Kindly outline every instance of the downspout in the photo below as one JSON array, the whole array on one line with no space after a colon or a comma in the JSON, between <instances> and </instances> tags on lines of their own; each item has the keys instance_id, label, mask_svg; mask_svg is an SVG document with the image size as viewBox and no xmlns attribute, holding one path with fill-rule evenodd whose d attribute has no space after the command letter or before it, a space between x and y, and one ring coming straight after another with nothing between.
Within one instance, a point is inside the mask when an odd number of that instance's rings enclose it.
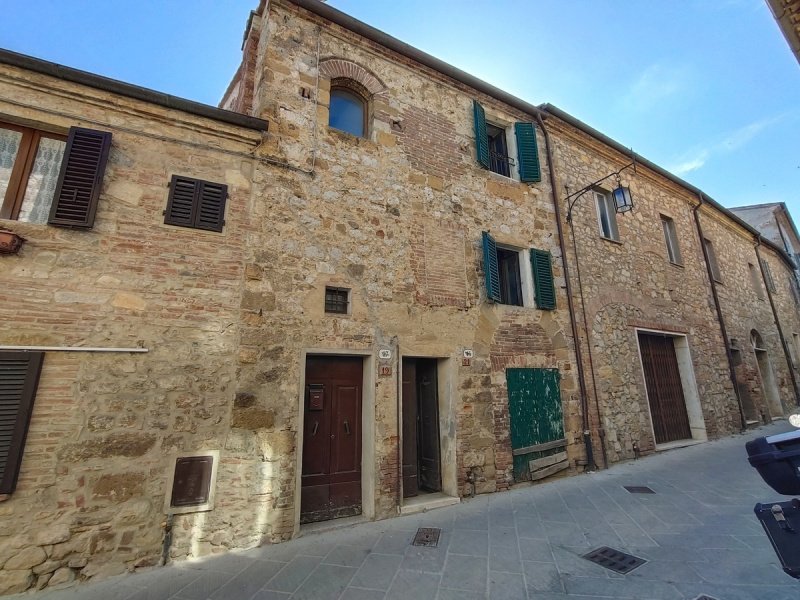
<instances>
[{"instance_id":1,"label":"downspout","mask_svg":"<svg viewBox=\"0 0 800 600\"><path fill-rule=\"evenodd\" d=\"M798 395L798 385L787 343L782 330L770 286L768 285L763 261L762 261L759 248L762 240L761 235L757 235L755 250L760 270L771 308L775 324L778 332L791 380L795 396L795 404L800 406L800 395Z\"/></svg>"},{"instance_id":2,"label":"downspout","mask_svg":"<svg viewBox=\"0 0 800 600\"><path fill-rule=\"evenodd\" d=\"M732 384L740 415L741 431L745 431L747 424L736 378L735 369L727 332L720 304L715 281L709 258L704 235L698 212L700 208L704 203L704 198L702 194L698 194L699 203L693 209L693 214L696 227L710 285L714 302L727 359L730 379Z\"/></svg>"},{"instance_id":3,"label":"downspout","mask_svg":"<svg viewBox=\"0 0 800 600\"><path fill-rule=\"evenodd\" d=\"M571 288L569 268L564 240L564 234L561 219L560 205L556 189L556 179L550 138L541 115L537 110L535 115L540 128L543 132L551 187L551 194L555 212L559 245L562 258L570 322L574 342L581 399L583 434L588 470L593 470L597 468L594 458L588 409L588 400L578 330L575 320L575 312ZM604 465L607 466L605 447L601 437L601 445Z\"/></svg>"}]
</instances>

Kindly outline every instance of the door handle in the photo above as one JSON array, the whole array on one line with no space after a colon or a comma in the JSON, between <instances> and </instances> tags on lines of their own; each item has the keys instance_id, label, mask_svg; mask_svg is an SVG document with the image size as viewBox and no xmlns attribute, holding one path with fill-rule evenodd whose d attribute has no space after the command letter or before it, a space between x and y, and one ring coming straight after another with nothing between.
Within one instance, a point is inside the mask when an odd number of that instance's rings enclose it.
<instances>
[{"instance_id":1,"label":"door handle","mask_svg":"<svg viewBox=\"0 0 800 600\"><path fill-rule=\"evenodd\" d=\"M348 420L345 420L344 423L345 433L348 435L350 435L350 428Z\"/></svg>"},{"instance_id":2,"label":"door handle","mask_svg":"<svg viewBox=\"0 0 800 600\"><path fill-rule=\"evenodd\" d=\"M316 435L318 429L319 423L318 421L314 423L314 424L311 435L314 436Z\"/></svg>"}]
</instances>

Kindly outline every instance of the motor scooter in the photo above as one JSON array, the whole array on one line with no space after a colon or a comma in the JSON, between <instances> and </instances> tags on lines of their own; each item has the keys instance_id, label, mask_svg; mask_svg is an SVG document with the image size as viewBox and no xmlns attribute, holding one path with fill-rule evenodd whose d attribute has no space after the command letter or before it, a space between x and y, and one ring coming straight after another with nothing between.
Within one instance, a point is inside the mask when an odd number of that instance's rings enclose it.
<instances>
[{"instance_id":1,"label":"motor scooter","mask_svg":"<svg viewBox=\"0 0 800 600\"><path fill-rule=\"evenodd\" d=\"M757 438L746 443L749 463L757 469L763 480L779 494L788 495L800 495L800 430ZM786 573L796 579L800 579L800 497L790 500L755 504L754 512L761 523ZM800 414L792 414L788 421L795 427L800 428Z\"/></svg>"}]
</instances>

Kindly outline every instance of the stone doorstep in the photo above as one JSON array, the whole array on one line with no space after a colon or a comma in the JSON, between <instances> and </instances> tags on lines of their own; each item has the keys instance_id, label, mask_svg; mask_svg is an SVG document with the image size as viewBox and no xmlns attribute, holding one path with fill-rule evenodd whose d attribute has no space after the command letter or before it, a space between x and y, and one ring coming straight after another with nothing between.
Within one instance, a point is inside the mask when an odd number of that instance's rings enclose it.
<instances>
[{"instance_id":1,"label":"stone doorstep","mask_svg":"<svg viewBox=\"0 0 800 600\"><path fill-rule=\"evenodd\" d=\"M457 497L448 496L442 493L436 493L434 494L427 494L409 499L404 499L404 503L399 509L400 515L406 515L418 513L438 508L459 504L461 500Z\"/></svg>"}]
</instances>

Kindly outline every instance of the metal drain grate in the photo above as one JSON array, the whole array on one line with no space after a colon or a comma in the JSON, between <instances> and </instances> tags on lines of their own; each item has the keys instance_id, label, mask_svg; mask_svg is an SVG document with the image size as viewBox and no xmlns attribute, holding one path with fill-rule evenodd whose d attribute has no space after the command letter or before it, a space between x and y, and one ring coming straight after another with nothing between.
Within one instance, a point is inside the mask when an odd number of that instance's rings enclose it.
<instances>
[{"instance_id":1,"label":"metal drain grate","mask_svg":"<svg viewBox=\"0 0 800 600\"><path fill-rule=\"evenodd\" d=\"M655 492L650 488L646 486L623 486L629 493L636 494L655 494Z\"/></svg>"},{"instance_id":2,"label":"metal drain grate","mask_svg":"<svg viewBox=\"0 0 800 600\"><path fill-rule=\"evenodd\" d=\"M608 547L601 547L582 556L592 562L618 573L627 574L648 561L645 560Z\"/></svg>"},{"instance_id":3,"label":"metal drain grate","mask_svg":"<svg viewBox=\"0 0 800 600\"><path fill-rule=\"evenodd\" d=\"M419 528L412 543L413 546L433 547L437 547L442 529L436 528Z\"/></svg>"}]
</instances>

